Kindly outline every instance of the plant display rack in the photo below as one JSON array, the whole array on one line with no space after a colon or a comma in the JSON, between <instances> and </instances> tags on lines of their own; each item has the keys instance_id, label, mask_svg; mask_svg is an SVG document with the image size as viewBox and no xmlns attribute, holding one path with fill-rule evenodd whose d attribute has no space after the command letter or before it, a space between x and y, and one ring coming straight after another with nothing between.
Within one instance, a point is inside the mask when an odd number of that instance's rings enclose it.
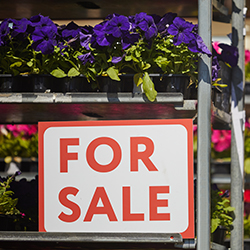
<instances>
[{"instance_id":1,"label":"plant display rack","mask_svg":"<svg viewBox=\"0 0 250 250\"><path fill-rule=\"evenodd\" d=\"M5 93L0 94L0 108L1 114L0 123L35 123L42 121L83 120L130 119L163 119L192 118L198 125L198 142L197 179L198 190L197 197L197 242L193 239L183 241L179 234L114 234L52 233L28 232L0 232L0 247L6 249L42 249L46 247L62 247L66 249L93 248L155 248L176 249L180 248L204 250L213 249L226 249L226 247L210 242L210 151L210 140L211 114L214 126L231 126L231 116L211 106L211 87L210 83L211 67L211 58L202 58L199 65L199 79L198 98L199 102L198 109L196 100L183 100L182 95L162 93L157 95L157 101L153 103L147 102L143 94L135 94L119 93L115 94L99 93ZM211 44L212 1L225 15L225 9L216 0L205 1L199 0L198 5L200 34L206 44ZM236 216L241 217L242 198L238 197L242 190L243 181L240 177L239 170L239 156L236 149L236 145L233 140L232 149L231 179L233 186L232 201L236 206ZM238 7L239 20L232 19L233 30L237 32L238 38L233 33L233 41L239 38L236 44L239 48L240 58L239 68L243 68L243 34L241 28L243 24L243 19L241 15L244 6L242 0L238 0L232 3ZM234 225L236 230L232 231L231 250L243 250L242 220L238 218ZM240 100L237 104L241 110L243 105Z\"/></svg>"}]
</instances>

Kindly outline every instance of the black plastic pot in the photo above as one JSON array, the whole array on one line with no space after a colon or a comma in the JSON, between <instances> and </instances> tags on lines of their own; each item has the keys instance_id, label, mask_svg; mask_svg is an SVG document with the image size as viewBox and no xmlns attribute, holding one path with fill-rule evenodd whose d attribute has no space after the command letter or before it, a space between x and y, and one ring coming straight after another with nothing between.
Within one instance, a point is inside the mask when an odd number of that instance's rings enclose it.
<instances>
[{"instance_id":1,"label":"black plastic pot","mask_svg":"<svg viewBox=\"0 0 250 250\"><path fill-rule=\"evenodd\" d=\"M154 83L156 91L159 92L179 92L183 94L184 99L191 99L189 86L190 82L190 77L186 75L163 75L161 76L151 76L152 79Z\"/></svg>"},{"instance_id":2,"label":"black plastic pot","mask_svg":"<svg viewBox=\"0 0 250 250\"><path fill-rule=\"evenodd\" d=\"M82 76L72 77L73 78L68 77L64 78L65 92L95 92L96 90L96 88L94 86L94 82L88 82L87 78L85 76L81 75Z\"/></svg>"},{"instance_id":3,"label":"black plastic pot","mask_svg":"<svg viewBox=\"0 0 250 250\"><path fill-rule=\"evenodd\" d=\"M218 226L216 230L212 233L211 238L212 242L222 245L224 245L224 242L226 234L227 229L226 228L222 226Z\"/></svg>"},{"instance_id":4,"label":"black plastic pot","mask_svg":"<svg viewBox=\"0 0 250 250\"><path fill-rule=\"evenodd\" d=\"M99 83L101 93L102 92L112 93L123 92L133 92L133 75L121 75L123 76L119 76L121 80L121 81L112 80L110 77L106 76L102 76L97 79Z\"/></svg>"},{"instance_id":5,"label":"black plastic pot","mask_svg":"<svg viewBox=\"0 0 250 250\"><path fill-rule=\"evenodd\" d=\"M65 87L64 80L61 78L57 78L50 75L33 75L31 76L32 80L33 92L65 92Z\"/></svg>"},{"instance_id":6,"label":"black plastic pot","mask_svg":"<svg viewBox=\"0 0 250 250\"><path fill-rule=\"evenodd\" d=\"M16 216L6 215L0 214L0 231L15 231L15 224L14 220L16 219Z\"/></svg>"},{"instance_id":7,"label":"black plastic pot","mask_svg":"<svg viewBox=\"0 0 250 250\"><path fill-rule=\"evenodd\" d=\"M32 82L30 75L24 75L14 76L10 74L3 74L1 75L0 76L0 88L1 92L31 92L33 91Z\"/></svg>"}]
</instances>

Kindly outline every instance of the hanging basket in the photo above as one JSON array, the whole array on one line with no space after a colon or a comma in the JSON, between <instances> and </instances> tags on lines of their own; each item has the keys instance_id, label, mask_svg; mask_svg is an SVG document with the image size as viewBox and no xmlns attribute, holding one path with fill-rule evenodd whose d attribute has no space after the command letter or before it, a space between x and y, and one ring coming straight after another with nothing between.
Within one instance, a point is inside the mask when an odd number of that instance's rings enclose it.
<instances>
[{"instance_id":1,"label":"hanging basket","mask_svg":"<svg viewBox=\"0 0 250 250\"><path fill-rule=\"evenodd\" d=\"M186 75L163 75L161 76L151 76L152 79L154 83L156 91L159 92L179 92L183 94L184 99L190 99L190 91L189 87L190 81L190 77Z\"/></svg>"}]
</instances>

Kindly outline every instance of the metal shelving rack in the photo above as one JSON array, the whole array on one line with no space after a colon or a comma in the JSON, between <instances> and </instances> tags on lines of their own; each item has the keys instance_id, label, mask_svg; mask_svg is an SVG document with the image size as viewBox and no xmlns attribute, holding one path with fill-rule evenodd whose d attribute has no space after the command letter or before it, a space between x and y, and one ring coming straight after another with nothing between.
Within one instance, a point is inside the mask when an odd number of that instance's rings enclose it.
<instances>
[{"instance_id":1,"label":"metal shelving rack","mask_svg":"<svg viewBox=\"0 0 250 250\"><path fill-rule=\"evenodd\" d=\"M64 248L68 245L72 250L74 244L79 244L83 247L90 247L94 242L97 248L103 248L112 246L126 248L130 247L141 248L145 247L166 248L185 248L202 250L215 249L227 249L222 246L210 242L210 146L211 114L214 118L215 123L227 125L231 123L231 116L213 107L211 113L211 58L203 56L199 63L199 77L198 100L202 100L198 104L192 100L184 100L181 94L159 94L155 103L147 102L143 94L134 94L120 93L116 94L98 93L45 93L4 93L0 94L1 123L34 123L41 121L79 120L124 119L140 119L193 118L198 124L197 194L197 243L192 239L183 241L180 235L147 235L147 242L145 236L138 234L108 235L64 233L14 232L0 232L0 247L7 249L8 245L18 249L31 247L35 245L37 249L45 245L57 245L64 244ZM236 215L238 219L234 222L235 229L231 234L231 250L243 250L243 225L242 221L243 213L242 193L243 189L243 179L240 174L239 151L238 153L234 135L235 131L234 121L237 117L232 113L232 130L233 134L232 149L232 172L231 176L232 182L232 205L236 207ZM240 56L237 71L233 72L233 85L238 83L239 78L243 82L243 30L243 18L244 0L235 0L233 4L232 24L233 36L233 44L239 48ZM198 11L199 33L207 45L211 50L212 0L198 0ZM242 95L237 94L237 105L239 111L243 109Z\"/></svg>"}]
</instances>

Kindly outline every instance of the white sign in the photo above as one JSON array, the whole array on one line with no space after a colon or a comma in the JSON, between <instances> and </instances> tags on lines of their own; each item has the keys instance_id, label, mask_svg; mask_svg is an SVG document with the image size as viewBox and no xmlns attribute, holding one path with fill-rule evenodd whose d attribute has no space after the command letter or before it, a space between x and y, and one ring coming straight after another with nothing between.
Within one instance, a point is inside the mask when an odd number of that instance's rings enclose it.
<instances>
[{"instance_id":1,"label":"white sign","mask_svg":"<svg viewBox=\"0 0 250 250\"><path fill-rule=\"evenodd\" d=\"M39 231L50 232L93 232L126 233L130 232L141 233L181 233L183 238L194 238L193 177L193 161L192 120L166 120L100 121L60 122L39 122Z\"/></svg>"}]
</instances>

